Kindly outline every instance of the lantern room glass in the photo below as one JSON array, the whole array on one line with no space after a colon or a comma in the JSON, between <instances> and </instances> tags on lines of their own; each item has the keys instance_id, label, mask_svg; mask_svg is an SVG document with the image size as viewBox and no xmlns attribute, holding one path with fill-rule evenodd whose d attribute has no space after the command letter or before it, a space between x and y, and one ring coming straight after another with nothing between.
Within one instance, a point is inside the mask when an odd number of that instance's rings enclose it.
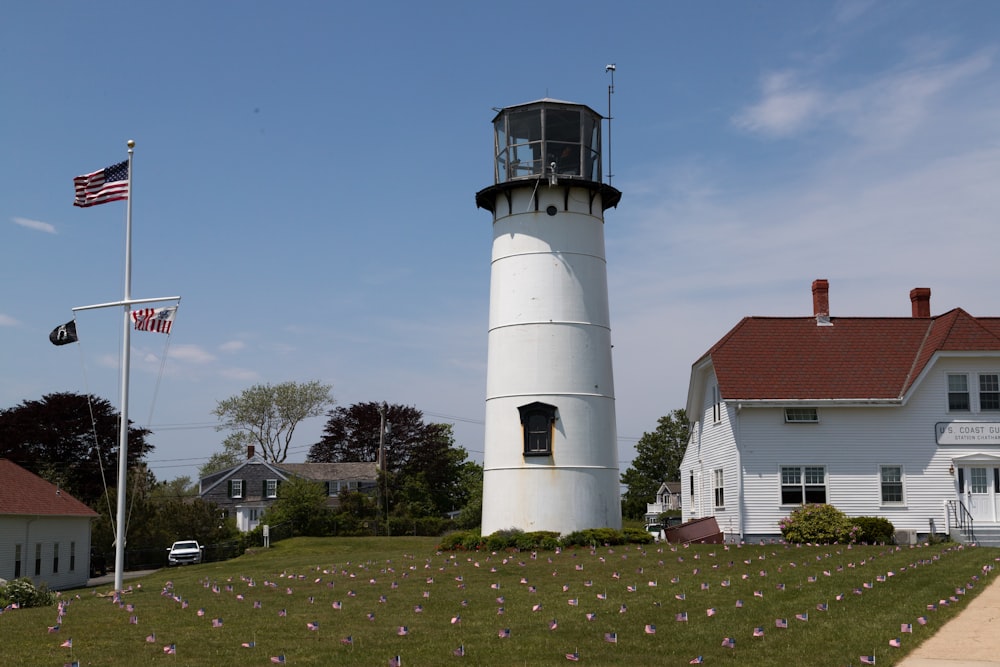
<instances>
[{"instance_id":1,"label":"lantern room glass","mask_svg":"<svg viewBox=\"0 0 1000 667\"><path fill-rule=\"evenodd\" d=\"M601 116L585 106L550 102L540 102L501 110L495 120L495 180L497 184L525 179L555 176L559 178L580 179L596 182L601 182L600 140Z\"/></svg>"}]
</instances>

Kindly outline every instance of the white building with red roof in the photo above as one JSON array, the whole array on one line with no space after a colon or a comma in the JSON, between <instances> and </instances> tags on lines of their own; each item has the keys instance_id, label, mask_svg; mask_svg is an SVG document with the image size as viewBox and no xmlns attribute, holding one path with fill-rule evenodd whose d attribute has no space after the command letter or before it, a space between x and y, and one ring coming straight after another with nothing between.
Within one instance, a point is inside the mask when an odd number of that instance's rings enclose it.
<instances>
[{"instance_id":1,"label":"white building with red roof","mask_svg":"<svg viewBox=\"0 0 1000 667\"><path fill-rule=\"evenodd\" d=\"M0 579L11 580L27 576L37 584L44 583L51 589L65 589L87 585L90 571L91 523L98 513L56 486L8 460L0 457Z\"/></svg>"},{"instance_id":2,"label":"white building with red roof","mask_svg":"<svg viewBox=\"0 0 1000 667\"><path fill-rule=\"evenodd\" d=\"M779 521L803 503L830 503L851 516L882 516L894 523L898 540L912 540L933 533L1000 545L1000 317L974 317L958 307L938 316L930 315L930 289L911 290L912 317L837 317L830 314L828 281L813 282L813 316L801 317L745 317L692 366L686 409L692 421L689 443L681 467L683 520L714 516L729 542L780 537Z\"/></svg>"}]
</instances>

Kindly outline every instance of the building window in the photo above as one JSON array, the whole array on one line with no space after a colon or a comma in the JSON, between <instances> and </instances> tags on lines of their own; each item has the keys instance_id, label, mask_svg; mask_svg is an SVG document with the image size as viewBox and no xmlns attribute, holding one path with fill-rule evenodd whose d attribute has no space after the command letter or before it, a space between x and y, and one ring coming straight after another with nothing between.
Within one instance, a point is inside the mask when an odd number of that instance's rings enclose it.
<instances>
[{"instance_id":1,"label":"building window","mask_svg":"<svg viewBox=\"0 0 1000 667\"><path fill-rule=\"evenodd\" d=\"M716 508L723 508L725 504L724 499L724 472L722 468L713 470L714 502Z\"/></svg>"},{"instance_id":2,"label":"building window","mask_svg":"<svg viewBox=\"0 0 1000 667\"><path fill-rule=\"evenodd\" d=\"M695 494L695 478L694 471L691 471L689 478L689 496L693 501Z\"/></svg>"},{"instance_id":3,"label":"building window","mask_svg":"<svg viewBox=\"0 0 1000 667\"><path fill-rule=\"evenodd\" d=\"M21 577L22 571L22 544L14 544L14 578L16 579Z\"/></svg>"},{"instance_id":4,"label":"building window","mask_svg":"<svg viewBox=\"0 0 1000 667\"><path fill-rule=\"evenodd\" d=\"M979 402L981 411L1000 411L1000 375L996 374L979 374Z\"/></svg>"},{"instance_id":5,"label":"building window","mask_svg":"<svg viewBox=\"0 0 1000 667\"><path fill-rule=\"evenodd\" d=\"M818 413L816 408L807 408L799 407L797 408L786 408L784 412L786 423L818 423Z\"/></svg>"},{"instance_id":6,"label":"building window","mask_svg":"<svg viewBox=\"0 0 1000 667\"><path fill-rule=\"evenodd\" d=\"M971 410L971 403L967 376L963 374L947 374L948 390L948 410L967 412Z\"/></svg>"},{"instance_id":7,"label":"building window","mask_svg":"<svg viewBox=\"0 0 1000 667\"><path fill-rule=\"evenodd\" d=\"M243 480L239 479L232 479L228 481L229 489L229 498L243 498Z\"/></svg>"},{"instance_id":8,"label":"building window","mask_svg":"<svg viewBox=\"0 0 1000 667\"><path fill-rule=\"evenodd\" d=\"M55 541L53 552L53 558L52 573L59 573L59 543Z\"/></svg>"},{"instance_id":9,"label":"building window","mask_svg":"<svg viewBox=\"0 0 1000 667\"><path fill-rule=\"evenodd\" d=\"M41 572L42 562L42 547L41 543L36 543L35 554L35 561L34 572L35 576L40 576Z\"/></svg>"},{"instance_id":10,"label":"building window","mask_svg":"<svg viewBox=\"0 0 1000 667\"><path fill-rule=\"evenodd\" d=\"M969 491L974 494L985 494L989 493L987 468L969 468Z\"/></svg>"},{"instance_id":11,"label":"building window","mask_svg":"<svg viewBox=\"0 0 1000 667\"><path fill-rule=\"evenodd\" d=\"M554 425L556 418L556 407L538 401L527 405L518 407L523 435L523 450L524 456L547 456L552 454L552 445Z\"/></svg>"},{"instance_id":12,"label":"building window","mask_svg":"<svg viewBox=\"0 0 1000 667\"><path fill-rule=\"evenodd\" d=\"M880 470L881 490L881 498L882 504L903 504L903 491L902 470L901 466L881 466Z\"/></svg>"},{"instance_id":13,"label":"building window","mask_svg":"<svg viewBox=\"0 0 1000 667\"><path fill-rule=\"evenodd\" d=\"M69 560L69 571L74 573L75 569L76 552L75 547L75 541L70 541Z\"/></svg>"},{"instance_id":14,"label":"building window","mask_svg":"<svg viewBox=\"0 0 1000 667\"><path fill-rule=\"evenodd\" d=\"M277 498L278 479L268 479L263 481L263 490L265 498Z\"/></svg>"},{"instance_id":15,"label":"building window","mask_svg":"<svg viewBox=\"0 0 1000 667\"><path fill-rule=\"evenodd\" d=\"M781 505L796 505L818 503L825 503L827 495L826 491L825 470L824 466L781 466Z\"/></svg>"},{"instance_id":16,"label":"building window","mask_svg":"<svg viewBox=\"0 0 1000 667\"><path fill-rule=\"evenodd\" d=\"M721 394L718 385L714 385L712 388L713 414L713 423L721 423Z\"/></svg>"}]
</instances>

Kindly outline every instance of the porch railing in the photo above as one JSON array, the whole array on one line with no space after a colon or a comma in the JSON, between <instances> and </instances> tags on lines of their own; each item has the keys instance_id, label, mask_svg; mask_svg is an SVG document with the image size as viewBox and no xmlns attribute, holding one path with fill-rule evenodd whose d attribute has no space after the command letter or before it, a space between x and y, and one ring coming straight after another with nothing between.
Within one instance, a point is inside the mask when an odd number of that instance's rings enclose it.
<instances>
[{"instance_id":1,"label":"porch railing","mask_svg":"<svg viewBox=\"0 0 1000 667\"><path fill-rule=\"evenodd\" d=\"M968 542L972 543L976 543L973 518L971 514L962 501L958 500L948 500L949 509L953 523L962 533Z\"/></svg>"}]
</instances>

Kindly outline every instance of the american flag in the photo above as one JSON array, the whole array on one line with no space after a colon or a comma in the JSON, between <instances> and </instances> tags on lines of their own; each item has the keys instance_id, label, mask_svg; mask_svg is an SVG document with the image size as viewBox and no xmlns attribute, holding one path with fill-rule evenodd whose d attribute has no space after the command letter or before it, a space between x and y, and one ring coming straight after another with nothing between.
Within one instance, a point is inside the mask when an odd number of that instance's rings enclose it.
<instances>
[{"instance_id":1,"label":"american flag","mask_svg":"<svg viewBox=\"0 0 1000 667\"><path fill-rule=\"evenodd\" d=\"M219 618L213 618L212 621L212 627L218 628L223 626L223 620L220 616Z\"/></svg>"},{"instance_id":2,"label":"american flag","mask_svg":"<svg viewBox=\"0 0 1000 667\"><path fill-rule=\"evenodd\" d=\"M308 622L307 624L307 628L311 631L317 631L319 627L319 625L318 621L313 621L315 622Z\"/></svg>"},{"instance_id":3,"label":"american flag","mask_svg":"<svg viewBox=\"0 0 1000 667\"><path fill-rule=\"evenodd\" d=\"M795 618L801 621L808 621L808 613L803 613L799 614L796 614Z\"/></svg>"},{"instance_id":4,"label":"american flag","mask_svg":"<svg viewBox=\"0 0 1000 667\"><path fill-rule=\"evenodd\" d=\"M348 636L346 637L341 639L340 642L345 645L353 645L353 638L352 636Z\"/></svg>"},{"instance_id":5,"label":"american flag","mask_svg":"<svg viewBox=\"0 0 1000 667\"><path fill-rule=\"evenodd\" d=\"M249 642L244 642L240 645L245 648L251 648L255 647L255 641L251 641Z\"/></svg>"},{"instance_id":6,"label":"american flag","mask_svg":"<svg viewBox=\"0 0 1000 667\"><path fill-rule=\"evenodd\" d=\"M392 658L390 658L388 663L389 667L402 667L401 657L397 655Z\"/></svg>"},{"instance_id":7,"label":"american flag","mask_svg":"<svg viewBox=\"0 0 1000 667\"><path fill-rule=\"evenodd\" d=\"M155 633L151 633L153 634L148 635L145 639L147 643L155 643L156 639Z\"/></svg>"},{"instance_id":8,"label":"american flag","mask_svg":"<svg viewBox=\"0 0 1000 667\"><path fill-rule=\"evenodd\" d=\"M706 611L706 615L710 617L715 615L716 613L716 609L714 608L708 608Z\"/></svg>"},{"instance_id":9,"label":"american flag","mask_svg":"<svg viewBox=\"0 0 1000 667\"><path fill-rule=\"evenodd\" d=\"M74 206L81 207L88 207L114 201L127 199L129 194L128 171L128 162L127 160L100 170L74 178L75 196Z\"/></svg>"},{"instance_id":10,"label":"american flag","mask_svg":"<svg viewBox=\"0 0 1000 667\"><path fill-rule=\"evenodd\" d=\"M557 629L558 625L557 619L552 619L549 624L549 630L553 630Z\"/></svg>"},{"instance_id":11,"label":"american flag","mask_svg":"<svg viewBox=\"0 0 1000 667\"><path fill-rule=\"evenodd\" d=\"M734 649L735 647L735 639L731 637L725 637L722 642L721 646L724 647Z\"/></svg>"},{"instance_id":12,"label":"american flag","mask_svg":"<svg viewBox=\"0 0 1000 667\"><path fill-rule=\"evenodd\" d=\"M689 661L689 664L702 664L703 662L703 658L702 656L698 656Z\"/></svg>"},{"instance_id":13,"label":"american flag","mask_svg":"<svg viewBox=\"0 0 1000 667\"><path fill-rule=\"evenodd\" d=\"M753 631L753 636L756 637L763 637L764 635L764 631L763 627L755 627Z\"/></svg>"},{"instance_id":14,"label":"american flag","mask_svg":"<svg viewBox=\"0 0 1000 667\"><path fill-rule=\"evenodd\" d=\"M176 654L176 644L170 644L163 647L163 651L165 654L174 655Z\"/></svg>"},{"instance_id":15,"label":"american flag","mask_svg":"<svg viewBox=\"0 0 1000 667\"><path fill-rule=\"evenodd\" d=\"M651 635L656 634L656 626L653 624L646 624L644 628L644 632Z\"/></svg>"},{"instance_id":16,"label":"american flag","mask_svg":"<svg viewBox=\"0 0 1000 667\"><path fill-rule=\"evenodd\" d=\"M905 623L900 625L900 631L904 633L912 633L912 624L907 624Z\"/></svg>"},{"instance_id":17,"label":"american flag","mask_svg":"<svg viewBox=\"0 0 1000 667\"><path fill-rule=\"evenodd\" d=\"M609 643L617 643L617 634L608 632L604 636L604 640Z\"/></svg>"},{"instance_id":18,"label":"american flag","mask_svg":"<svg viewBox=\"0 0 1000 667\"><path fill-rule=\"evenodd\" d=\"M270 659L271 663L281 664L285 664L285 657L284 655L281 655L277 656L272 656Z\"/></svg>"},{"instance_id":19,"label":"american flag","mask_svg":"<svg viewBox=\"0 0 1000 667\"><path fill-rule=\"evenodd\" d=\"M72 648L73 644L72 638L69 638L60 645L62 647L68 648Z\"/></svg>"},{"instance_id":20,"label":"american flag","mask_svg":"<svg viewBox=\"0 0 1000 667\"><path fill-rule=\"evenodd\" d=\"M787 619L780 618L775 620L775 627L778 628L788 628Z\"/></svg>"},{"instance_id":21,"label":"american flag","mask_svg":"<svg viewBox=\"0 0 1000 667\"><path fill-rule=\"evenodd\" d=\"M889 645L896 648L900 648L901 647L901 643L899 638L896 638L889 640Z\"/></svg>"},{"instance_id":22,"label":"american flag","mask_svg":"<svg viewBox=\"0 0 1000 667\"><path fill-rule=\"evenodd\" d=\"M927 618L922 616L917 619L918 624L922 625L926 625L927 623Z\"/></svg>"},{"instance_id":23,"label":"american flag","mask_svg":"<svg viewBox=\"0 0 1000 667\"><path fill-rule=\"evenodd\" d=\"M506 629L501 629L498 633L498 637L503 638L510 638L511 634L511 632L509 628L504 628Z\"/></svg>"},{"instance_id":24,"label":"american flag","mask_svg":"<svg viewBox=\"0 0 1000 667\"><path fill-rule=\"evenodd\" d=\"M575 661L579 661L580 657L578 652L574 652L572 653L567 653L565 656L567 660L577 662Z\"/></svg>"},{"instance_id":25,"label":"american flag","mask_svg":"<svg viewBox=\"0 0 1000 667\"><path fill-rule=\"evenodd\" d=\"M279 617L283 617L287 616L287 612L285 609L281 609L280 611L279 609L278 615Z\"/></svg>"},{"instance_id":26,"label":"american flag","mask_svg":"<svg viewBox=\"0 0 1000 667\"><path fill-rule=\"evenodd\" d=\"M57 624L53 626L48 626L48 631L49 633L53 633L58 632L60 628L60 624Z\"/></svg>"},{"instance_id":27,"label":"american flag","mask_svg":"<svg viewBox=\"0 0 1000 667\"><path fill-rule=\"evenodd\" d=\"M822 612L828 611L828 605L825 603L819 603L815 606L818 611L824 611Z\"/></svg>"},{"instance_id":28,"label":"american flag","mask_svg":"<svg viewBox=\"0 0 1000 667\"><path fill-rule=\"evenodd\" d=\"M404 636L408 635L408 627L406 626L400 626L396 634L400 636Z\"/></svg>"},{"instance_id":29,"label":"american flag","mask_svg":"<svg viewBox=\"0 0 1000 667\"><path fill-rule=\"evenodd\" d=\"M457 648L453 650L453 655L454 655L458 657L464 657L465 653L464 645L462 645Z\"/></svg>"},{"instance_id":30,"label":"american flag","mask_svg":"<svg viewBox=\"0 0 1000 667\"><path fill-rule=\"evenodd\" d=\"M688 618L687 612L681 612L677 614L676 613L675 619L676 621L681 622L685 622L689 619Z\"/></svg>"},{"instance_id":31,"label":"american flag","mask_svg":"<svg viewBox=\"0 0 1000 667\"><path fill-rule=\"evenodd\" d=\"M171 306L162 308L152 308L138 309L131 312L135 330L148 331L169 334L176 314L177 306Z\"/></svg>"},{"instance_id":32,"label":"american flag","mask_svg":"<svg viewBox=\"0 0 1000 667\"><path fill-rule=\"evenodd\" d=\"M863 655L858 657L861 664L871 665L875 665L875 655Z\"/></svg>"}]
</instances>

